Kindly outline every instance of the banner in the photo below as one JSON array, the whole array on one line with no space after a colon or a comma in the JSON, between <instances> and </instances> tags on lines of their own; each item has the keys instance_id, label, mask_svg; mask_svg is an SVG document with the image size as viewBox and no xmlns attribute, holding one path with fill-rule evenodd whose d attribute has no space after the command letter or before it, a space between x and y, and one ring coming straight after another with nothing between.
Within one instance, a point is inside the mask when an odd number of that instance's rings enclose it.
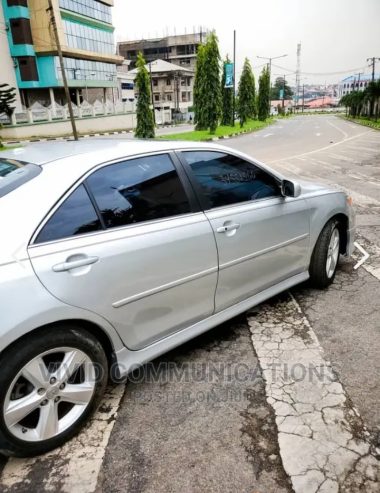
<instances>
[{"instance_id":1,"label":"banner","mask_svg":"<svg viewBox=\"0 0 380 493\"><path fill-rule=\"evenodd\" d=\"M233 74L234 68L233 63L226 63L224 64L225 70L225 88L232 88L233 86Z\"/></svg>"}]
</instances>

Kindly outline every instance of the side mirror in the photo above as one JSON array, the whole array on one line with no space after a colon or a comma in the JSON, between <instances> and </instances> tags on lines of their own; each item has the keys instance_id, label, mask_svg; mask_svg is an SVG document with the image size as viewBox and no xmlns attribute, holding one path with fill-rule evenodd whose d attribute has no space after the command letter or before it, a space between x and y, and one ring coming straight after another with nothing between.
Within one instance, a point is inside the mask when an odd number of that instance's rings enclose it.
<instances>
[{"instance_id":1,"label":"side mirror","mask_svg":"<svg viewBox=\"0 0 380 493\"><path fill-rule=\"evenodd\" d=\"M301 186L296 182L287 180L283 180L281 184L281 192L284 197L294 197L294 198L298 197L301 193Z\"/></svg>"}]
</instances>

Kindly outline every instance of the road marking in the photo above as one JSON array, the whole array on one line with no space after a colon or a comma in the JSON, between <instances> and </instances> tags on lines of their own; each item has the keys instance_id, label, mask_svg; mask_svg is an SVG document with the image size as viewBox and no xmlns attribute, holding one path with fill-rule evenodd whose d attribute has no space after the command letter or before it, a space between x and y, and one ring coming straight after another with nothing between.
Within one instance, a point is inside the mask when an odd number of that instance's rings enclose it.
<instances>
[{"instance_id":1,"label":"road marking","mask_svg":"<svg viewBox=\"0 0 380 493\"><path fill-rule=\"evenodd\" d=\"M18 491L38 491L38 493L57 491L68 493L91 493L95 492L99 473L102 465L105 452L116 418L119 405L124 393L125 385L118 385L107 389L104 399L98 411L79 435L68 442L64 446L38 458L20 459L10 458L5 466L0 479L0 489L2 493L12 493Z\"/></svg>"},{"instance_id":2,"label":"road marking","mask_svg":"<svg viewBox=\"0 0 380 493\"><path fill-rule=\"evenodd\" d=\"M347 133L342 129L333 123L329 120L327 120L327 123L334 128L339 131L343 135L344 139L347 139L348 137L348 133Z\"/></svg>"},{"instance_id":3,"label":"road marking","mask_svg":"<svg viewBox=\"0 0 380 493\"><path fill-rule=\"evenodd\" d=\"M335 147L349 141L353 140L371 132L371 130L368 130L354 136L349 137L338 142L331 144L327 146L303 153L300 154L287 157L274 160L268 162L268 164L271 164L287 160L293 159L310 155Z\"/></svg>"},{"instance_id":4,"label":"road marking","mask_svg":"<svg viewBox=\"0 0 380 493\"><path fill-rule=\"evenodd\" d=\"M317 133L315 134L317 137L321 136L321 133Z\"/></svg>"},{"instance_id":5,"label":"road marking","mask_svg":"<svg viewBox=\"0 0 380 493\"><path fill-rule=\"evenodd\" d=\"M354 270L356 270L368 259L370 255L369 254L359 243L355 242L354 241L354 245L363 255L363 256L357 263L354 267Z\"/></svg>"},{"instance_id":6,"label":"road marking","mask_svg":"<svg viewBox=\"0 0 380 493\"><path fill-rule=\"evenodd\" d=\"M361 265L366 271L380 281L380 248L375 244L367 240L366 238L359 234L358 236L361 244L360 246L357 242L354 244L361 247L357 249L359 249L362 253L366 252L370 257L369 261ZM354 257L358 257L354 253ZM364 259L368 261L368 258ZM362 246L364 243L364 247Z\"/></svg>"},{"instance_id":7,"label":"road marking","mask_svg":"<svg viewBox=\"0 0 380 493\"><path fill-rule=\"evenodd\" d=\"M290 477L295 493L316 492L357 491L357 484L367 493L377 491L376 478L380 472L378 462L373 453L368 439L369 435L358 412L351 404L329 361L327 361L316 335L295 299L290 296L284 300L261 305L247 315L253 342L265 380L267 400L275 412L280 453L285 471Z\"/></svg>"},{"instance_id":8,"label":"road marking","mask_svg":"<svg viewBox=\"0 0 380 493\"><path fill-rule=\"evenodd\" d=\"M267 133L269 134L266 134L262 137L265 138L266 138L275 134L271 133Z\"/></svg>"}]
</instances>

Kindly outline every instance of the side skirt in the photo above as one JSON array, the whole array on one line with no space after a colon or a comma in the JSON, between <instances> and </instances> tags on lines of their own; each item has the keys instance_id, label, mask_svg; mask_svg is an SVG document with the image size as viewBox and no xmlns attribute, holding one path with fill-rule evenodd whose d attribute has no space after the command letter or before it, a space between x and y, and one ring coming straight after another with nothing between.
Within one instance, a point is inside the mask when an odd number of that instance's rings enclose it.
<instances>
[{"instance_id":1,"label":"side skirt","mask_svg":"<svg viewBox=\"0 0 380 493\"><path fill-rule=\"evenodd\" d=\"M147 362L192 339L214 327L240 314L274 296L302 282L306 281L310 276L307 270L275 285L247 299L207 318L193 325L175 333L141 350L134 351L124 348L116 353L116 357L118 368L113 368L113 376L118 379L122 379L135 369Z\"/></svg>"}]
</instances>

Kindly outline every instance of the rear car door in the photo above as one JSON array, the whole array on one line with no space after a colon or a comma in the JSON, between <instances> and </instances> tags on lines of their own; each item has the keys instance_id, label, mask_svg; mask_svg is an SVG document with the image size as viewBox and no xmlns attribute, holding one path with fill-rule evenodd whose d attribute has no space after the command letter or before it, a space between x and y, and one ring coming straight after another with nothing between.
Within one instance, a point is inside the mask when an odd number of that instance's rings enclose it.
<instances>
[{"instance_id":1,"label":"rear car door","mask_svg":"<svg viewBox=\"0 0 380 493\"><path fill-rule=\"evenodd\" d=\"M177 157L164 153L130 159L101 166L65 196L36 233L33 243L28 250L37 276L49 291L63 302L96 312L114 325L127 347L137 350L147 346L212 314L217 280L217 254L214 236L208 220L194 200L187 178L180 167L181 178L174 163Z\"/></svg>"},{"instance_id":2,"label":"rear car door","mask_svg":"<svg viewBox=\"0 0 380 493\"><path fill-rule=\"evenodd\" d=\"M216 237L219 260L219 277L216 296L216 311L222 310L306 269L309 241L309 215L305 201L301 198L282 197L278 179L254 163L223 151L200 150L198 151L184 151L179 155L198 194Z\"/></svg>"}]
</instances>

